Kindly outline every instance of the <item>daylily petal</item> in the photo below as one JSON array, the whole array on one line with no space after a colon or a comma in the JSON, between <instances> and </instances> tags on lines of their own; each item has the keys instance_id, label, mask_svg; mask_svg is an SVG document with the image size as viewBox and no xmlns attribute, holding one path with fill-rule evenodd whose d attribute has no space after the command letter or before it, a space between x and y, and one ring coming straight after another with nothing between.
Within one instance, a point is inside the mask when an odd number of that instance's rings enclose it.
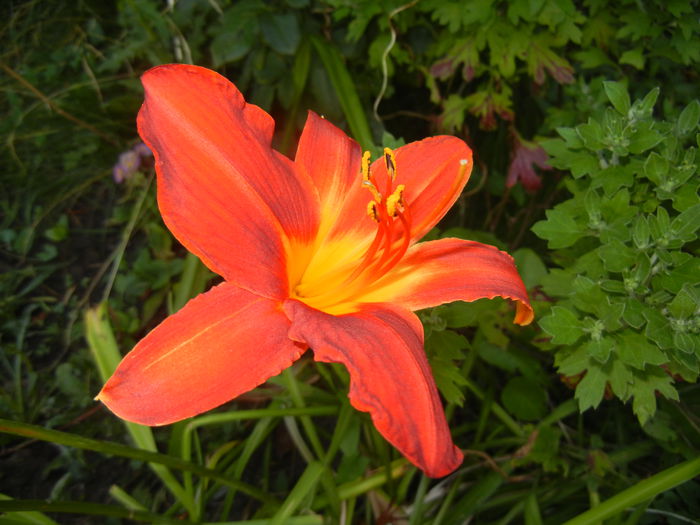
<instances>
[{"instance_id":1,"label":"daylily petal","mask_svg":"<svg viewBox=\"0 0 700 525\"><path fill-rule=\"evenodd\" d=\"M134 349L125 357L97 397L121 418L147 425L163 425L190 417L215 407L254 388L293 363L306 348L290 340L286 335L290 324L277 302L252 294L229 283L223 283L187 303L181 310L167 318L136 345Z\"/></svg>"},{"instance_id":2,"label":"daylily petal","mask_svg":"<svg viewBox=\"0 0 700 525\"><path fill-rule=\"evenodd\" d=\"M356 313L339 316L332 316L311 308L295 299L284 302L284 310L292 322L289 337L311 347L317 361L342 363L348 368L351 379L349 398L356 409L369 412L378 431L410 460L431 477L446 476L462 462L462 454L452 441L429 365L423 349L423 331L419 321L411 312L389 305L369 305Z\"/></svg>"},{"instance_id":3,"label":"daylily petal","mask_svg":"<svg viewBox=\"0 0 700 525\"><path fill-rule=\"evenodd\" d=\"M361 150L359 145L341 130L310 110L299 142L295 162L302 170L306 172L318 191L321 209L321 235L343 215L343 208L349 192L361 186L360 170Z\"/></svg>"},{"instance_id":4,"label":"daylily petal","mask_svg":"<svg viewBox=\"0 0 700 525\"><path fill-rule=\"evenodd\" d=\"M416 241L428 232L448 211L460 195L470 176L473 162L471 149L460 139L450 136L437 136L408 144L395 150L396 168L396 178L393 186L405 185L404 197L410 209L411 221L411 240ZM350 190L344 211L334 229L340 233L360 230L374 233L374 228L367 229L368 218L366 214L367 204L371 197L368 191L359 184ZM384 191L382 186L388 175L384 158L373 161L371 171L380 186L380 191ZM371 227L376 226L369 220Z\"/></svg>"},{"instance_id":5,"label":"daylily petal","mask_svg":"<svg viewBox=\"0 0 700 525\"><path fill-rule=\"evenodd\" d=\"M476 242L450 238L416 244L410 248L405 257L395 269L355 300L359 302L391 302L412 310L416 310L458 300L468 301L499 296L516 301L515 323L525 325L532 321L533 313L524 285L511 256L494 247Z\"/></svg>"},{"instance_id":6,"label":"daylily petal","mask_svg":"<svg viewBox=\"0 0 700 525\"><path fill-rule=\"evenodd\" d=\"M214 271L245 288L270 297L283 297L287 287L285 260L289 245L310 243L313 239L318 225L318 204L311 182L285 157L271 148L271 141L274 124L270 116L256 106L246 104L238 89L225 78L207 69L184 65L166 65L151 69L142 76L146 97L138 118L139 132L156 157L159 207L167 226L188 249L197 255ZM258 271L264 265L266 272Z\"/></svg>"}]
</instances>

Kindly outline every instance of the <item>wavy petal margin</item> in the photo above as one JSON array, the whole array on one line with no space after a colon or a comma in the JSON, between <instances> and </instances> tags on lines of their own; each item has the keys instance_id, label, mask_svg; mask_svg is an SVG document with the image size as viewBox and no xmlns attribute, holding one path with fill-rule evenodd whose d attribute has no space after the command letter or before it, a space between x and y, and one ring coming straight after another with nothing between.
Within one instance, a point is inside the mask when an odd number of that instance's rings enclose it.
<instances>
[{"instance_id":1,"label":"wavy petal margin","mask_svg":"<svg viewBox=\"0 0 700 525\"><path fill-rule=\"evenodd\" d=\"M339 316L332 316L311 308L295 299L284 302L284 310L292 322L289 337L312 348L317 361L342 363L347 367L351 378L349 397L353 406L359 410L369 412L378 431L407 458L431 477L442 477L452 472L461 464L463 456L460 450L453 444L439 397L423 347L423 332L421 323L412 313L390 305L370 305L356 313Z\"/></svg>"},{"instance_id":2,"label":"wavy petal margin","mask_svg":"<svg viewBox=\"0 0 700 525\"><path fill-rule=\"evenodd\" d=\"M318 204L311 181L297 170L294 163L270 147L274 125L272 118L258 107L247 104L235 86L221 75L201 67L172 64L153 68L144 74L145 101L138 116L139 133L155 155L158 178L158 197L160 210L168 227L187 248L198 256L214 271L240 286L269 297L282 298L287 292L285 252L289 243L307 244L313 241L318 225ZM264 272L257 270L262 263L270 271Z\"/></svg>"},{"instance_id":3,"label":"wavy petal margin","mask_svg":"<svg viewBox=\"0 0 700 525\"><path fill-rule=\"evenodd\" d=\"M290 323L276 302L257 296L228 283L223 283L187 303L181 310L167 318L144 338L135 347L122 361L97 397L120 418L147 425L164 425L193 416L222 404L254 388L292 364L306 348L290 340L287 336Z\"/></svg>"},{"instance_id":4,"label":"wavy petal margin","mask_svg":"<svg viewBox=\"0 0 700 525\"><path fill-rule=\"evenodd\" d=\"M411 247L404 258L394 270L359 298L357 302L392 302L413 311L459 300L471 302L478 299L500 297L516 301L516 313L514 322L525 326L532 321L534 314L524 285L511 256L492 246L472 241L448 238L418 244Z\"/></svg>"}]
</instances>

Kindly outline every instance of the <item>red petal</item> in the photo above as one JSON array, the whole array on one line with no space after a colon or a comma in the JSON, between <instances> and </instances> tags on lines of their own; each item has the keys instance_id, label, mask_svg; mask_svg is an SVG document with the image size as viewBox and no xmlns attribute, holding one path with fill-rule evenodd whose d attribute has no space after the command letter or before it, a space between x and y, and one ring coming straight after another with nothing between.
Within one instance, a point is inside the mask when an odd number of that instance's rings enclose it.
<instances>
[{"instance_id":1,"label":"red petal","mask_svg":"<svg viewBox=\"0 0 700 525\"><path fill-rule=\"evenodd\" d=\"M400 184L405 185L404 197L410 208L412 225L411 230L411 237L413 241L421 238L444 216L458 198L469 178L472 168L472 151L461 139L449 136L437 136L408 144L395 150L396 166L396 178L394 188ZM349 194L344 213L337 227L340 232L357 230L358 226L373 233L377 226L366 216L367 203L371 200L371 194L358 183ZM387 176L385 162L382 158L375 161L371 166L371 170L380 187L380 191L384 191L382 186ZM460 161L466 161L463 167Z\"/></svg>"},{"instance_id":2,"label":"red petal","mask_svg":"<svg viewBox=\"0 0 700 525\"><path fill-rule=\"evenodd\" d=\"M289 337L313 348L315 359L319 361L343 363L349 370L351 381L349 396L354 408L369 412L378 431L410 460L431 477L446 476L462 462L462 454L452 441L429 365L424 352L422 326L416 317L407 311L387 305L371 305L356 313L333 317L293 300L284 302L284 310L292 321Z\"/></svg>"},{"instance_id":3,"label":"red petal","mask_svg":"<svg viewBox=\"0 0 700 525\"><path fill-rule=\"evenodd\" d=\"M476 242L457 239L442 239L442 240L420 243L410 248L403 260L389 274L379 281L358 300L364 302L388 302L397 303L411 310L417 310L457 300L470 301L498 296L517 301L515 322L522 325L529 324L533 318L533 313L524 284L511 257L494 247Z\"/></svg>"},{"instance_id":4,"label":"red petal","mask_svg":"<svg viewBox=\"0 0 700 525\"><path fill-rule=\"evenodd\" d=\"M255 387L290 365L306 349L288 339L287 334L290 323L279 307L279 303L252 294L229 283L224 283L190 301L179 311L166 319L152 331L125 357L97 397L122 419L148 425L163 425L190 417L215 407Z\"/></svg>"},{"instance_id":5,"label":"red petal","mask_svg":"<svg viewBox=\"0 0 700 525\"><path fill-rule=\"evenodd\" d=\"M184 65L168 65L150 69L142 78L147 96L138 117L139 132L156 156L159 205L166 224L181 242L216 272L241 286L269 297L282 297L286 294L285 245L304 244L312 241L318 225L318 205L311 182L297 170L291 161L272 149L270 145L274 123L269 115L256 106L247 104L235 86L223 77L207 69ZM258 271L262 264L268 271Z\"/></svg>"},{"instance_id":6,"label":"red petal","mask_svg":"<svg viewBox=\"0 0 700 525\"><path fill-rule=\"evenodd\" d=\"M342 215L343 206L349 193L355 188L361 186L360 166L361 154L360 146L337 127L310 111L300 139L295 159L295 163L309 175L319 193L323 220L331 224L335 223L337 218Z\"/></svg>"}]
</instances>

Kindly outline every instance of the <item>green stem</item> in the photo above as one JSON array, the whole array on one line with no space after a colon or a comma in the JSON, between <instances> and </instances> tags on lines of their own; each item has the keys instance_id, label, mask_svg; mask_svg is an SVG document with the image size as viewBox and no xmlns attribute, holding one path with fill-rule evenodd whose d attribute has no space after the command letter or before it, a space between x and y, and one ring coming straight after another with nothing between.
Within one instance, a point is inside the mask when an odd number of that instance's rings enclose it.
<instances>
[{"instance_id":1,"label":"green stem","mask_svg":"<svg viewBox=\"0 0 700 525\"><path fill-rule=\"evenodd\" d=\"M620 513L629 508L651 499L664 492L695 477L700 475L700 457L684 462L661 472L647 479L641 481L600 504L568 521L564 525L584 525L595 524Z\"/></svg>"},{"instance_id":2,"label":"green stem","mask_svg":"<svg viewBox=\"0 0 700 525\"><path fill-rule=\"evenodd\" d=\"M313 423L310 417L306 416L300 416L300 419L306 433L317 458L322 459L325 455L324 450ZM305 403L300 391L297 380L291 367L284 370L283 376L286 381L292 399L297 408L305 408Z\"/></svg>"},{"instance_id":3,"label":"green stem","mask_svg":"<svg viewBox=\"0 0 700 525\"><path fill-rule=\"evenodd\" d=\"M309 494L313 491L321 476L324 470L324 465L318 461L312 461L308 466L278 511L270 522L270 525L282 525L287 523L293 512L299 507Z\"/></svg>"},{"instance_id":4,"label":"green stem","mask_svg":"<svg viewBox=\"0 0 700 525\"><path fill-rule=\"evenodd\" d=\"M519 424L509 416L507 412L499 405L492 401L490 408L494 415L514 433L519 436L525 437L525 432ZM486 398L486 394L475 384L471 381L467 380L466 385L479 400L484 401Z\"/></svg>"}]
</instances>

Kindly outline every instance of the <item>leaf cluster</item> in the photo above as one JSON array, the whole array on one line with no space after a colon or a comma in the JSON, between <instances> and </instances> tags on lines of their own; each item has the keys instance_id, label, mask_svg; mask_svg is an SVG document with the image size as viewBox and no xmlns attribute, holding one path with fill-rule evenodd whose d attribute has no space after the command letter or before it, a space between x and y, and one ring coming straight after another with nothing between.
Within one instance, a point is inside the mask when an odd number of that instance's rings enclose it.
<instances>
[{"instance_id":1,"label":"leaf cluster","mask_svg":"<svg viewBox=\"0 0 700 525\"><path fill-rule=\"evenodd\" d=\"M543 143L553 167L570 171L573 176L564 182L572 197L546 212L547 219L534 224L533 231L547 242L560 269L552 269L543 282L544 293L559 299L539 324L550 335L560 375L577 379L576 396L581 410L597 407L605 395L613 395L624 401L633 399L632 408L642 424L655 414L657 393L669 399L678 399L676 381L696 382L700 369L700 258L697 253L700 212L698 161L700 103L693 101L676 117L663 122L651 116L659 91L655 89L633 104L623 83L606 82L603 87L612 106L574 128L558 128L560 137Z\"/></svg>"}]
</instances>

